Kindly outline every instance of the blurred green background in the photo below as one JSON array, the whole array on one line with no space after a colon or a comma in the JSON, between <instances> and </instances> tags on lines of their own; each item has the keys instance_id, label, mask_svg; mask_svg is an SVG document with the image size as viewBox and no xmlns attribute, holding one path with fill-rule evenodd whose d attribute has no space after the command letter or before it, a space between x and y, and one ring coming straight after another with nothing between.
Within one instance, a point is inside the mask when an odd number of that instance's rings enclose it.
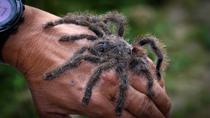
<instances>
[{"instance_id":1,"label":"blurred green background","mask_svg":"<svg viewBox=\"0 0 210 118\"><path fill-rule=\"evenodd\" d=\"M97 13L104 13L111 10L118 10L126 16L128 17L128 26L126 36L131 43L137 35L142 35L148 33L155 35L165 43L167 47L168 56L170 60L170 64L166 72L165 77L168 94L172 99L173 104L172 113L172 118L210 118L210 56L210 0L114 0L39 0L26 0L26 4L42 9L60 16L64 15L68 12L83 11L88 10ZM8 66L0 66L0 118L36 118L38 117L32 102L30 93L27 87L26 82L20 72L13 68Z\"/></svg>"}]
</instances>

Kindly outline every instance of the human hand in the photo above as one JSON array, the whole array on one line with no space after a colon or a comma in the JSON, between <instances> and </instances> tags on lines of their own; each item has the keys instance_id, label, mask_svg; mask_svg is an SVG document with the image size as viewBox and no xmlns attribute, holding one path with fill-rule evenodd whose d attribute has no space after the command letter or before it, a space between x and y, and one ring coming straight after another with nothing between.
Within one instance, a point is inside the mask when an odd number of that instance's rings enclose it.
<instances>
[{"instance_id":1,"label":"human hand","mask_svg":"<svg viewBox=\"0 0 210 118\"><path fill-rule=\"evenodd\" d=\"M97 85L93 90L91 100L88 106L83 106L81 102L86 84L91 73L95 68L91 63L84 62L77 68L66 73L54 80L50 81L43 80L43 74L62 64L73 55L76 50L91 43L90 41L84 40L77 41L73 43L59 43L58 40L64 34L94 34L85 27L73 25L61 25L48 30L43 30L43 24L49 21L58 19L59 17L53 15L37 9L27 6L26 6L24 23L20 26L18 32L10 37L10 38L6 43L3 50L3 54L4 60L14 66L15 66L24 73L33 97L37 109L41 117L48 118L67 118L69 114L82 114L92 118L115 118L116 116L114 111L115 103L115 97L118 91L118 82L115 73L111 70L102 74L101 79ZM165 91L163 80L159 81L154 80L153 92L154 90L154 95L151 99L146 96L146 79L142 76L135 76L130 73L129 78L130 84L128 88L125 104L125 108L122 113L122 118L136 118L143 117L160 118L167 117L170 109L170 100ZM151 60L150 65L155 73L155 67Z\"/></svg>"}]
</instances>

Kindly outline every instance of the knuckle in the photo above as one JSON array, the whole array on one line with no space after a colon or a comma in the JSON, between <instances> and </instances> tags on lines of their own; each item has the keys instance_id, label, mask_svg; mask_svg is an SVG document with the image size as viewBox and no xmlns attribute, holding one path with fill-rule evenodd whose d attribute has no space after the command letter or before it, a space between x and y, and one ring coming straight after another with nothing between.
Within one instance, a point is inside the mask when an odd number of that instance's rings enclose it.
<instances>
[{"instance_id":1,"label":"knuckle","mask_svg":"<svg viewBox=\"0 0 210 118\"><path fill-rule=\"evenodd\" d=\"M142 102L140 111L142 112L146 112L151 105L151 102L149 98L145 95L144 96Z\"/></svg>"},{"instance_id":2,"label":"knuckle","mask_svg":"<svg viewBox=\"0 0 210 118\"><path fill-rule=\"evenodd\" d=\"M146 113L144 112L147 112L148 108L150 105L151 104L149 98L145 95L143 94L142 98L138 105L139 106L137 106L135 111L137 116L141 116Z\"/></svg>"},{"instance_id":3,"label":"knuckle","mask_svg":"<svg viewBox=\"0 0 210 118\"><path fill-rule=\"evenodd\" d=\"M111 85L115 85L114 86L118 84L118 81L116 76L114 72L115 71L109 71L104 73L103 72L102 76L101 76L104 82Z\"/></svg>"},{"instance_id":4,"label":"knuckle","mask_svg":"<svg viewBox=\"0 0 210 118\"><path fill-rule=\"evenodd\" d=\"M152 99L159 99L160 96L163 95L163 90L160 90L163 88L160 88L155 82L153 85L153 93L154 93L152 97L154 98Z\"/></svg>"},{"instance_id":5,"label":"knuckle","mask_svg":"<svg viewBox=\"0 0 210 118\"><path fill-rule=\"evenodd\" d=\"M102 104L100 103L103 102L97 99L93 99L92 103L93 103L92 107L90 108L94 109L93 112L94 116L100 117L104 117L103 116L105 113L106 112Z\"/></svg>"},{"instance_id":6,"label":"knuckle","mask_svg":"<svg viewBox=\"0 0 210 118\"><path fill-rule=\"evenodd\" d=\"M101 102L102 102L98 94L93 94L90 99L90 103L91 102L93 106L97 107L101 106Z\"/></svg>"},{"instance_id":7,"label":"knuckle","mask_svg":"<svg viewBox=\"0 0 210 118\"><path fill-rule=\"evenodd\" d=\"M150 109L151 104L151 100L145 95L143 95L143 98L140 105L139 104L138 112L139 114L137 115L142 116L140 115L145 114L145 112L148 112L149 107Z\"/></svg>"},{"instance_id":8,"label":"knuckle","mask_svg":"<svg viewBox=\"0 0 210 118\"><path fill-rule=\"evenodd\" d=\"M101 110L97 110L93 111L96 113L94 113L96 117L97 116L99 118L103 117L104 115L103 111Z\"/></svg>"},{"instance_id":9,"label":"knuckle","mask_svg":"<svg viewBox=\"0 0 210 118\"><path fill-rule=\"evenodd\" d=\"M88 107L89 111L90 109L92 113L95 117L99 118L103 118L107 116L103 116L106 114L107 115L114 115L114 109L107 104L105 100L104 102L104 97L103 99L100 93L96 93L98 94L93 94L93 96L91 98L90 105Z\"/></svg>"}]
</instances>

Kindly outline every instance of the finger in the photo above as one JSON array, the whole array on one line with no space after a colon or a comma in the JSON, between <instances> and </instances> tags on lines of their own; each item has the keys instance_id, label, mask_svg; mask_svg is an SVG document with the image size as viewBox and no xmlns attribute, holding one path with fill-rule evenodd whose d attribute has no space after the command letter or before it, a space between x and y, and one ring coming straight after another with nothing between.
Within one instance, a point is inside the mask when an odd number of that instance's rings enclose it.
<instances>
[{"instance_id":1,"label":"finger","mask_svg":"<svg viewBox=\"0 0 210 118\"><path fill-rule=\"evenodd\" d=\"M125 104L125 108L136 117L153 118L164 118L164 116L159 110L156 106L146 95L141 93L133 88L134 87L129 86L128 88L126 101Z\"/></svg>"},{"instance_id":2,"label":"finger","mask_svg":"<svg viewBox=\"0 0 210 118\"><path fill-rule=\"evenodd\" d=\"M122 116L119 117L122 118L136 118L138 117L134 117L132 114L125 110L122 111ZM117 117L117 116L116 115L116 117Z\"/></svg>"},{"instance_id":3,"label":"finger","mask_svg":"<svg viewBox=\"0 0 210 118\"><path fill-rule=\"evenodd\" d=\"M81 111L86 111L82 114L89 116L87 117L96 118L118 118L117 113L116 115L114 103L111 103L113 102L109 100L105 97L99 93L97 91L97 89L95 92L94 90L89 104L88 105L83 107L85 109ZM135 118L132 114L124 110L122 112L121 118Z\"/></svg>"},{"instance_id":4,"label":"finger","mask_svg":"<svg viewBox=\"0 0 210 118\"><path fill-rule=\"evenodd\" d=\"M169 114L171 106L171 102L169 97L168 96L165 91L166 90L162 88L157 81L158 80L154 80L152 89L153 93L153 96L151 98L157 107L166 117ZM132 76L132 79L130 83L131 83L132 87L136 89L136 90L141 92L145 94L147 94L147 79L143 76L139 76L136 75Z\"/></svg>"},{"instance_id":5,"label":"finger","mask_svg":"<svg viewBox=\"0 0 210 118\"><path fill-rule=\"evenodd\" d=\"M109 95L103 94L107 96L113 96L110 98L108 97L108 99L116 100L116 97L112 97L117 95L116 94L119 89L118 85L117 87L118 82L116 78L116 74L115 76L114 71L109 71L108 73L104 72L106 73L102 74L102 82L104 86L100 86L102 87L101 91L107 93L109 93ZM128 108L125 109L129 109L131 110L127 110L129 114L132 114L134 118L135 117L141 117L145 114L139 115L137 111L136 113L133 109L135 109L136 105L137 104L133 104L133 107L132 105L128 105ZM161 112L156 108L155 104L150 101L152 105L151 105L152 110L150 110L154 113L155 114L151 116L159 117L157 116L163 116ZM137 92L138 93L144 97L146 97L148 100L149 98L143 94L139 93L140 92L134 89L132 90L134 91L130 91L129 94L134 94L134 97L134 98L138 98L138 96ZM127 101L131 100L131 102L133 98L129 95L127 95L126 101ZM140 99L135 100L137 101L134 100L133 102L138 104L140 100ZM150 113L148 112L146 114L150 115ZM141 104L140 106L138 108L141 108ZM135 97L136 94L137 96L137 97ZM139 109L140 112L141 109ZM136 92L134 93L131 92ZM129 104L128 101L127 103ZM145 110L148 111L149 111L149 110ZM157 114L159 115L154 115ZM140 98L142 99L144 98ZM106 92L107 91L109 92Z\"/></svg>"},{"instance_id":6,"label":"finger","mask_svg":"<svg viewBox=\"0 0 210 118\"><path fill-rule=\"evenodd\" d=\"M118 81L118 79L116 79L117 77L114 71L112 70L108 70L110 71L105 72L101 75L101 79L102 78L100 83L98 83L99 85L98 90L99 88L99 90L108 101L108 102L112 101L112 107L114 108L113 110L113 112L116 106L116 102L115 104L116 101L115 96L116 98L116 94L119 90ZM123 110L120 118L135 118L132 114L125 110ZM115 113L116 115L116 112Z\"/></svg>"},{"instance_id":7,"label":"finger","mask_svg":"<svg viewBox=\"0 0 210 118\"><path fill-rule=\"evenodd\" d=\"M151 116L154 116L158 118L159 117L161 118L163 116L161 112L159 111L155 105L150 99L150 102L148 97L138 91L134 89L133 88L131 92L129 89L128 88L129 94L127 96L126 101L132 101L133 105L128 105L128 108L126 108L131 110L127 110L129 113L133 115L133 117L141 117L145 115L150 115L147 117ZM107 91L106 93L111 93L110 96L116 96L116 94L119 89L118 85L117 87L118 81L117 82L116 77L113 71L109 71L109 73L102 74L102 84L104 85L100 85L104 92ZM140 104L139 103L144 101L144 97L149 101L148 104L151 104L147 107L152 110L147 110L146 108L146 111L150 111L155 114L151 115L152 114L148 112L144 113L144 109L141 109L141 104L140 106L136 106L136 104ZM141 110L143 111L141 116L141 112L140 114L138 113L142 111ZM136 108L137 109L136 111L132 110ZM116 101L116 98L112 98L113 100L115 99ZM148 102L146 102L142 103L145 104ZM147 87L143 86L141 86L145 88ZM133 102L133 99L137 99L135 100ZM135 95L133 96L132 94L133 94ZM133 92L135 93L131 93ZM131 95L129 95L130 93ZM139 100L138 98L139 96ZM143 98L141 98L142 96ZM108 99L110 99L109 97ZM141 95L138 95L139 94Z\"/></svg>"}]
</instances>

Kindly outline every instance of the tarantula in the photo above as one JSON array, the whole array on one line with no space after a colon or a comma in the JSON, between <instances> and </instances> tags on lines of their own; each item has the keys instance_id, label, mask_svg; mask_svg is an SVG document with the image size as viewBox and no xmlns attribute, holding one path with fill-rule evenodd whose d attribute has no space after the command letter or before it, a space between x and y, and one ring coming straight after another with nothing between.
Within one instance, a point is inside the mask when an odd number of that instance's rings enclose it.
<instances>
[{"instance_id":1,"label":"tarantula","mask_svg":"<svg viewBox=\"0 0 210 118\"><path fill-rule=\"evenodd\" d=\"M82 101L85 105L88 105L92 94L92 90L95 85L100 78L101 73L110 69L115 69L120 82L119 89L119 97L116 102L116 106L115 110L118 115L120 115L122 111L126 95L126 92L128 84L128 80L127 71L130 70L135 74L143 74L148 81L147 84L147 94L150 98L152 95L153 77L151 74L147 58L147 56L142 47L143 45L148 44L150 45L154 52L157 56L157 60L156 69L157 79L160 80L161 78L160 69L162 65L163 57L164 57L160 47L158 45L156 38L150 36L142 37L137 40L139 40L136 46L132 46L125 41L123 37L124 32L124 28L126 21L124 17L116 12L111 12L100 16L85 14L70 14L56 21L49 22L43 27L46 29L61 24L74 24L88 27L92 31L97 35L89 35L85 34L75 35L65 35L60 38L59 41L64 42L70 42L82 39L90 40L94 42L91 46L83 47L74 53L73 57L65 63L59 67L45 74L44 80L51 80L56 78L63 73L68 70L70 70L79 66L81 61L84 60L99 65L91 76L87 84ZM116 34L112 33L109 26L110 23L115 23L117 28ZM88 54L84 53L88 51Z\"/></svg>"}]
</instances>

